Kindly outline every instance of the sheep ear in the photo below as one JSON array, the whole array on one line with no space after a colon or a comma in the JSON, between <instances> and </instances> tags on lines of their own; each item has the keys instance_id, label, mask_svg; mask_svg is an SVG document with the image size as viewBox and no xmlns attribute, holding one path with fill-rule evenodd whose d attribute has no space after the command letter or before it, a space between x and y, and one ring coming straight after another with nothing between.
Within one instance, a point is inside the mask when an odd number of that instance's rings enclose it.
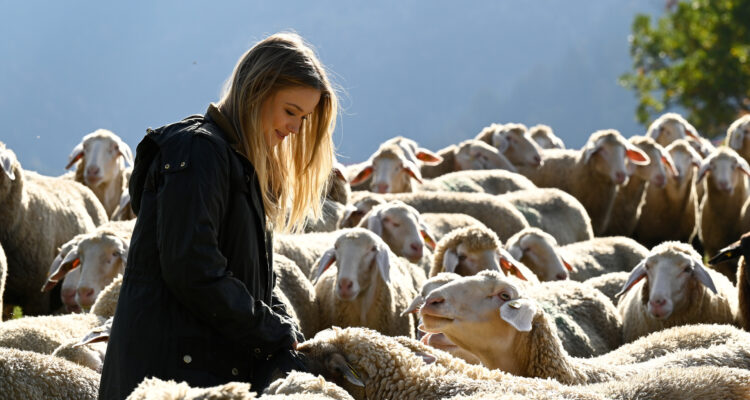
<instances>
[{"instance_id":1,"label":"sheep ear","mask_svg":"<svg viewBox=\"0 0 750 400\"><path fill-rule=\"evenodd\" d=\"M711 168L710 159L704 159L701 163L698 173L696 181L696 183L700 182Z\"/></svg>"},{"instance_id":2,"label":"sheep ear","mask_svg":"<svg viewBox=\"0 0 750 400\"><path fill-rule=\"evenodd\" d=\"M697 260L693 260L693 276L706 287L715 294L719 294L712 279L703 264Z\"/></svg>"},{"instance_id":3,"label":"sheep ear","mask_svg":"<svg viewBox=\"0 0 750 400\"><path fill-rule=\"evenodd\" d=\"M373 212L371 211L368 216L366 222L367 229L371 231L378 236L382 237L383 233L383 228L382 217L380 212Z\"/></svg>"},{"instance_id":4,"label":"sheep ear","mask_svg":"<svg viewBox=\"0 0 750 400\"><path fill-rule=\"evenodd\" d=\"M346 178L344 174L345 172L345 168L342 164L338 162L334 162L332 169L332 171L336 177L338 179L342 181L343 182L347 182Z\"/></svg>"},{"instance_id":5,"label":"sheep ear","mask_svg":"<svg viewBox=\"0 0 750 400\"><path fill-rule=\"evenodd\" d=\"M346 205L344 214L339 222L339 227L350 227L355 225L353 219L356 217L360 218L363 216L364 212L351 205Z\"/></svg>"},{"instance_id":6,"label":"sheep ear","mask_svg":"<svg viewBox=\"0 0 750 400\"><path fill-rule=\"evenodd\" d=\"M532 328L532 321L538 310L535 302L529 299L514 299L503 304L499 309L500 317L520 332L529 332Z\"/></svg>"},{"instance_id":7,"label":"sheep ear","mask_svg":"<svg viewBox=\"0 0 750 400\"><path fill-rule=\"evenodd\" d=\"M420 222L420 233L426 244L433 252L436 246L436 240L433 235L430 229L424 222Z\"/></svg>"},{"instance_id":8,"label":"sheep ear","mask_svg":"<svg viewBox=\"0 0 750 400\"><path fill-rule=\"evenodd\" d=\"M507 250L514 259L519 260L524 257L523 256L523 251L520 245L520 241L519 241L515 243L508 249Z\"/></svg>"},{"instance_id":9,"label":"sheep ear","mask_svg":"<svg viewBox=\"0 0 750 400\"><path fill-rule=\"evenodd\" d=\"M443 161L443 158L437 154L436 154L431 151L424 148L418 148L416 152L416 158L422 161L427 165L432 165L437 164Z\"/></svg>"},{"instance_id":10,"label":"sheep ear","mask_svg":"<svg viewBox=\"0 0 750 400\"><path fill-rule=\"evenodd\" d=\"M378 244L377 251L375 257L375 261L377 265L380 274L382 278L385 283L390 283L390 258L388 252L388 247L383 244Z\"/></svg>"},{"instance_id":11,"label":"sheep ear","mask_svg":"<svg viewBox=\"0 0 750 400\"><path fill-rule=\"evenodd\" d=\"M13 162L14 158L8 150L2 149L0 152L0 165L8 178L11 180L15 180L15 175L13 171Z\"/></svg>"},{"instance_id":12,"label":"sheep ear","mask_svg":"<svg viewBox=\"0 0 750 400\"><path fill-rule=\"evenodd\" d=\"M414 163L410 162L405 162L403 167L406 173L413 179L414 179L421 184L423 182L421 178L421 174L419 170Z\"/></svg>"},{"instance_id":13,"label":"sheep ear","mask_svg":"<svg viewBox=\"0 0 750 400\"><path fill-rule=\"evenodd\" d=\"M82 142L75 146L75 147L68 157L68 163L64 169L68 169L72 167L78 160L82 158L84 154L83 144Z\"/></svg>"},{"instance_id":14,"label":"sheep ear","mask_svg":"<svg viewBox=\"0 0 750 400\"><path fill-rule=\"evenodd\" d=\"M504 153L509 147L509 142L504 134L500 132L496 131L492 133L491 142L492 146L496 148L500 153Z\"/></svg>"},{"instance_id":15,"label":"sheep ear","mask_svg":"<svg viewBox=\"0 0 750 400\"><path fill-rule=\"evenodd\" d=\"M344 357L339 354L335 354L341 357L330 357L325 364L330 368L332 373L344 377L349 383L363 388L365 385L360 375L353 366L346 361Z\"/></svg>"},{"instance_id":16,"label":"sheep ear","mask_svg":"<svg viewBox=\"0 0 750 400\"><path fill-rule=\"evenodd\" d=\"M127 266L127 261L129 250L129 243L125 240L121 238L116 238L119 240L120 244L119 249L118 247L119 256L122 260L123 266Z\"/></svg>"},{"instance_id":17,"label":"sheep ear","mask_svg":"<svg viewBox=\"0 0 750 400\"><path fill-rule=\"evenodd\" d=\"M133 165L133 158L132 151L129 145L128 146L125 142L118 138L116 141L118 149L119 154L121 155L128 165Z\"/></svg>"},{"instance_id":18,"label":"sheep ear","mask_svg":"<svg viewBox=\"0 0 750 400\"><path fill-rule=\"evenodd\" d=\"M572 266L563 256L559 255L559 257L563 264L567 270L572 272L574 269Z\"/></svg>"},{"instance_id":19,"label":"sheep ear","mask_svg":"<svg viewBox=\"0 0 750 400\"><path fill-rule=\"evenodd\" d=\"M749 176L750 176L750 167L747 162L743 158L739 158L738 167L742 172Z\"/></svg>"},{"instance_id":20,"label":"sheep ear","mask_svg":"<svg viewBox=\"0 0 750 400\"><path fill-rule=\"evenodd\" d=\"M740 150L742 147L743 142L744 138L743 133L740 129L736 129L730 133L728 144L730 147L736 150Z\"/></svg>"},{"instance_id":21,"label":"sheep ear","mask_svg":"<svg viewBox=\"0 0 750 400\"><path fill-rule=\"evenodd\" d=\"M62 260L58 268L51 273L41 290L43 292L51 290L59 281L63 279L66 274L80 265L80 259L78 253L78 249L75 248L68 252Z\"/></svg>"},{"instance_id":22,"label":"sheep ear","mask_svg":"<svg viewBox=\"0 0 750 400\"><path fill-rule=\"evenodd\" d=\"M371 176L373 172L373 167L372 165L368 165L353 178L350 182L351 185L356 185L361 183L368 179Z\"/></svg>"},{"instance_id":23,"label":"sheep ear","mask_svg":"<svg viewBox=\"0 0 750 400\"><path fill-rule=\"evenodd\" d=\"M128 209L130 209L131 205L130 203L131 201L130 195L128 191L123 191L120 201L115 213L111 216L111 220L118 220L123 219Z\"/></svg>"},{"instance_id":24,"label":"sheep ear","mask_svg":"<svg viewBox=\"0 0 750 400\"><path fill-rule=\"evenodd\" d=\"M626 146L626 156L633 164L640 165L647 165L650 163L650 159L648 155L640 149L633 145L629 143Z\"/></svg>"},{"instance_id":25,"label":"sheep ear","mask_svg":"<svg viewBox=\"0 0 750 400\"><path fill-rule=\"evenodd\" d=\"M79 347L87 344L99 342L108 341L111 331L112 317L103 325L95 328L89 332L77 343L71 347Z\"/></svg>"},{"instance_id":26,"label":"sheep ear","mask_svg":"<svg viewBox=\"0 0 750 400\"><path fill-rule=\"evenodd\" d=\"M679 176L679 173L674 164L674 162L671 156L665 151L663 151L661 156L661 160L662 162L670 172L675 177Z\"/></svg>"},{"instance_id":27,"label":"sheep ear","mask_svg":"<svg viewBox=\"0 0 750 400\"><path fill-rule=\"evenodd\" d=\"M637 283L646 276L646 264L644 259L639 264L634 267L622 289L615 295L616 298L622 295L630 289Z\"/></svg>"},{"instance_id":28,"label":"sheep ear","mask_svg":"<svg viewBox=\"0 0 750 400\"><path fill-rule=\"evenodd\" d=\"M592 142L587 142L587 143L583 149L583 161L584 163L588 163L593 155L600 150L601 146L598 142L590 143Z\"/></svg>"},{"instance_id":29,"label":"sheep ear","mask_svg":"<svg viewBox=\"0 0 750 400\"><path fill-rule=\"evenodd\" d=\"M407 315L409 314L416 313L421 306L424 302L424 298L420 295L417 295L413 300L411 303L401 314L402 317Z\"/></svg>"},{"instance_id":30,"label":"sheep ear","mask_svg":"<svg viewBox=\"0 0 750 400\"><path fill-rule=\"evenodd\" d=\"M502 269L508 273L506 274L512 275L522 280L527 281L529 280L523 273L521 268L517 265L518 261L513 258L510 254L503 254L503 251L499 251L498 254L499 259L499 263Z\"/></svg>"},{"instance_id":31,"label":"sheep ear","mask_svg":"<svg viewBox=\"0 0 750 400\"><path fill-rule=\"evenodd\" d=\"M336 252L335 248L330 248L322 255L318 263L317 268L312 278L312 283L316 284L318 280L327 269L335 262L336 258Z\"/></svg>"},{"instance_id":32,"label":"sheep ear","mask_svg":"<svg viewBox=\"0 0 750 400\"><path fill-rule=\"evenodd\" d=\"M740 240L720 250L719 253L709 260L708 263L710 265L714 265L719 263L725 261L733 259L738 258L742 255L741 247L741 242Z\"/></svg>"},{"instance_id":33,"label":"sheep ear","mask_svg":"<svg viewBox=\"0 0 750 400\"><path fill-rule=\"evenodd\" d=\"M443 259L443 268L445 272L455 273L457 267L459 263L458 256L454 249L449 249L445 251Z\"/></svg>"}]
</instances>

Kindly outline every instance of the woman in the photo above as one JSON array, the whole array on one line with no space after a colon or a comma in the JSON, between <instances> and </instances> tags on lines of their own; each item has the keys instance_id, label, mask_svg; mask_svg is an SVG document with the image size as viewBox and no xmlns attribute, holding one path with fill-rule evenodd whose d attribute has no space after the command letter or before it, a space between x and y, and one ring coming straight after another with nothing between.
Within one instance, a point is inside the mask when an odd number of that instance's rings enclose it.
<instances>
[{"instance_id":1,"label":"woman","mask_svg":"<svg viewBox=\"0 0 750 400\"><path fill-rule=\"evenodd\" d=\"M205 115L194 116L149 132L139 145L129 189L137 219L101 379L100 399L124 399L146 376L187 382L192 386L211 386L233 381L250 381L254 391L260 392L277 372L286 372L298 365L293 348L304 339L273 292L275 278L272 268L272 230L298 231L310 209L319 216L321 192L332 165L333 154L332 137L337 111L337 98L315 53L295 34L281 33L266 38L247 51L238 62L220 103L210 105Z\"/></svg>"}]
</instances>

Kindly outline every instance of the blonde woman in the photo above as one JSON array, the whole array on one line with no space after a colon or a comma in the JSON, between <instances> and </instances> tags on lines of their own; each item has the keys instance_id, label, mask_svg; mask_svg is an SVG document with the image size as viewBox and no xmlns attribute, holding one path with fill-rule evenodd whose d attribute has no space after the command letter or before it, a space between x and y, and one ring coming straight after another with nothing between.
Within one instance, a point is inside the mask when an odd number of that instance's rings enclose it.
<instances>
[{"instance_id":1,"label":"blonde woman","mask_svg":"<svg viewBox=\"0 0 750 400\"><path fill-rule=\"evenodd\" d=\"M186 382L193 386L211 386L233 381L250 381L254 391L260 392L273 378L292 369L304 368L296 358L295 345L304 339L273 292L275 278L272 267L272 231L298 231L310 209L319 216L322 190L333 161L332 133L337 113L337 98L319 59L297 34L280 33L260 41L241 57L219 103L210 105L205 113L150 131L139 145L129 189L133 208L138 217L129 250L128 260L101 378L100 395L102 399L125 399L146 376Z\"/></svg>"}]
</instances>

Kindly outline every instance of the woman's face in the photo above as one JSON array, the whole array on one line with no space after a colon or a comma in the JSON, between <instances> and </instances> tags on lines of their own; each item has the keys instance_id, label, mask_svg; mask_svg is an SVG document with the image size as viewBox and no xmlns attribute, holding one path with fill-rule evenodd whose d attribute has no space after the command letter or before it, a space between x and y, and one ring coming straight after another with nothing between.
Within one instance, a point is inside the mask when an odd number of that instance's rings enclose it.
<instances>
[{"instance_id":1,"label":"woman's face","mask_svg":"<svg viewBox=\"0 0 750 400\"><path fill-rule=\"evenodd\" d=\"M303 120L308 118L318 104L321 94L321 90L303 86L278 89L262 103L261 114L261 126L267 144L272 148L282 142L287 135L299 133Z\"/></svg>"}]
</instances>

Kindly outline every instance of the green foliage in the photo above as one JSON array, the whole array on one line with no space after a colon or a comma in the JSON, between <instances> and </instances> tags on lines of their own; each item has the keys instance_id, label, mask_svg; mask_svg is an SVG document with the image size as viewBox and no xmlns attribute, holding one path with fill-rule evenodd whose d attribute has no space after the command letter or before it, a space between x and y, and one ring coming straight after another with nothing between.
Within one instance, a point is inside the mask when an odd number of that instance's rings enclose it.
<instances>
[{"instance_id":1,"label":"green foliage","mask_svg":"<svg viewBox=\"0 0 750 400\"><path fill-rule=\"evenodd\" d=\"M724 134L726 127L740 115L750 111L750 0L694 0L679 2L652 26L651 16L640 14L633 20L630 42L630 51L633 62L633 72L622 75L619 82L625 87L636 91L639 101L635 115L640 123L647 124L666 109L676 106L684 108L688 112L687 119L705 136L712 137Z\"/></svg>"},{"instance_id":2,"label":"green foliage","mask_svg":"<svg viewBox=\"0 0 750 400\"><path fill-rule=\"evenodd\" d=\"M22 310L20 306L16 306L12 308L14 309L13 310L11 319L17 319L22 317L23 315Z\"/></svg>"}]
</instances>

